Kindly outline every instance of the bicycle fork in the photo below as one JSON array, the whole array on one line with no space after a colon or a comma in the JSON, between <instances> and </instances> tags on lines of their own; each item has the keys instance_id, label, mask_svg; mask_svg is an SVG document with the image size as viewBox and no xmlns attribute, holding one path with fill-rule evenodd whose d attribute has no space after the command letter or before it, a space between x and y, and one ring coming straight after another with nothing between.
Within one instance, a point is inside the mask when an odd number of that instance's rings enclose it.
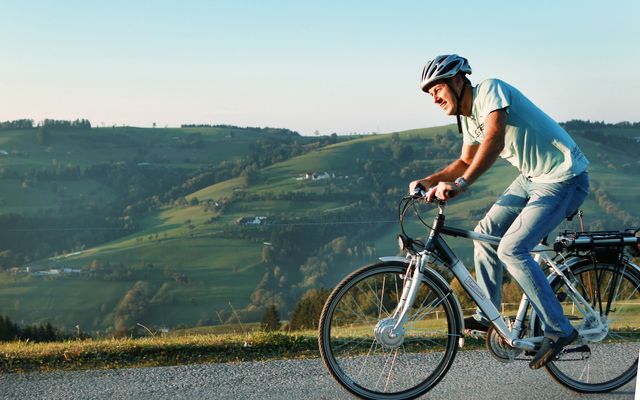
<instances>
[{"instance_id":1,"label":"bicycle fork","mask_svg":"<svg viewBox=\"0 0 640 400\"><path fill-rule=\"evenodd\" d=\"M398 345L402 342L405 332L404 326L407 322L409 318L408 314L414 303L423 277L422 270L429 257L425 253L412 258L407 269L403 284L403 287L400 299L391 317L381 320L376 326L376 336L382 344L394 345Z\"/></svg>"}]
</instances>

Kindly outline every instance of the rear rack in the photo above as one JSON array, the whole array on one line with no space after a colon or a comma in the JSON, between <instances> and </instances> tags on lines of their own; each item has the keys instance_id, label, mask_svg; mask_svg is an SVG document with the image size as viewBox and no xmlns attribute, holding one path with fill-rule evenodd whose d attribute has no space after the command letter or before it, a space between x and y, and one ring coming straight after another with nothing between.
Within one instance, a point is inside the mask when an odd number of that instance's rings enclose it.
<instances>
[{"instance_id":1,"label":"rear rack","mask_svg":"<svg viewBox=\"0 0 640 400\"><path fill-rule=\"evenodd\" d=\"M636 236L640 229L627 229L623 231L602 231L580 232L570 231L566 230L558 235L554 244L554 250L559 252L565 250L588 250L598 248L620 248L629 246L633 246L637 250L640 243L640 237Z\"/></svg>"}]
</instances>

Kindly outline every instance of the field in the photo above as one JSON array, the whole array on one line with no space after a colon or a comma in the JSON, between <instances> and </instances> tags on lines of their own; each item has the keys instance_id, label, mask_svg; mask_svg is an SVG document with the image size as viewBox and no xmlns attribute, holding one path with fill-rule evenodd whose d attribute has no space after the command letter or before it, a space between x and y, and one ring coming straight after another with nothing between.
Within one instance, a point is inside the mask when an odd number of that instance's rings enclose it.
<instances>
[{"instance_id":1,"label":"field","mask_svg":"<svg viewBox=\"0 0 640 400\"><path fill-rule=\"evenodd\" d=\"M234 309L249 321L259 319L260 299L280 299L281 309L291 311L298 296L311 287L331 286L358 265L375 262L378 256L398 254L395 236L398 232L395 204L406 190L407 183L448 162L447 151L429 153L431 144L457 141L452 125L404 132L348 138L260 168L252 178L244 173L185 194L183 203L166 203L136 217L137 229L104 243L55 254L28 262L32 270L80 269L83 273L37 276L23 272L0 272L0 310L21 323L51 322L71 330L77 325L88 331L107 331L114 323L120 304L138 282L146 282L146 308L137 321L153 327L195 326L234 321ZM83 171L99 163L135 162L136 168L157 168L161 171L187 174L223 161L242 160L250 155L252 145L272 134L228 128L152 129L122 128L100 128L85 132L53 132L48 145L37 144L34 131L10 131L0 134L0 147L11 154L0 159L0 166L6 171L18 171L18 177L2 176L2 212L36 216L84 215L91 206L102 207L121 200L120 187L90 179L27 181L19 174L39 168L75 165ZM575 134L576 139L591 161L591 177L604 194L590 195L584 205L586 228L618 228L638 220L637 159L630 151L592 140L585 134ZM501 161L472 187L472 191L448 205L448 223L472 230L478 219L472 212L488 207L517 174L513 168ZM269 264L264 258L272 239L283 240L279 233L292 242L287 254ZM468 267L473 266L471 242L460 239L447 240ZM266 226L238 225L239 218L265 216L269 222ZM403 146L412 150L411 163L403 163L393 152ZM348 239L341 257L328 247L342 236ZM408 233L420 237L426 230L415 219L408 223ZM327 171L331 178L322 180L300 179L307 173ZM627 137L640 136L637 130L614 129L604 132ZM324 263L328 266L323 276L310 276L310 271ZM314 144L318 138L299 138L305 147ZM213 203L229 200L224 209L211 208ZM378 204L375 215L366 213L371 204ZM575 221L559 227L574 229L579 225ZM385 188L383 193L377 193L375 184ZM273 134L274 143L279 143L280 136ZM431 211L424 209L426 219Z\"/></svg>"}]
</instances>

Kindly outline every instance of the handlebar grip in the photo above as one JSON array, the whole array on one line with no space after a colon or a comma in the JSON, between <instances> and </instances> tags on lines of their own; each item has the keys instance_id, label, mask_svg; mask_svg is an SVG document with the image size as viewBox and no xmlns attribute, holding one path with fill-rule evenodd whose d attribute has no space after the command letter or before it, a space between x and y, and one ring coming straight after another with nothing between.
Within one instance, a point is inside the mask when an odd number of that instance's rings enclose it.
<instances>
[{"instance_id":1,"label":"handlebar grip","mask_svg":"<svg viewBox=\"0 0 640 400\"><path fill-rule=\"evenodd\" d=\"M457 194L457 192L456 191L446 190L444 193L447 198L450 199L454 198Z\"/></svg>"},{"instance_id":2,"label":"handlebar grip","mask_svg":"<svg viewBox=\"0 0 640 400\"><path fill-rule=\"evenodd\" d=\"M414 188L412 195L417 195L421 197L426 197L427 193L426 188L421 184L417 184Z\"/></svg>"}]
</instances>

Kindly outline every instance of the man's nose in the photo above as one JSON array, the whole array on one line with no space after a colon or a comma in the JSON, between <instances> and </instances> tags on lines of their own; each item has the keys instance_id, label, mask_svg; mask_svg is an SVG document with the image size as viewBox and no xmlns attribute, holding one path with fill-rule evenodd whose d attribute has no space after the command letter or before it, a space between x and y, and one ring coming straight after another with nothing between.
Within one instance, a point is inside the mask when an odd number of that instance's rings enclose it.
<instances>
[{"instance_id":1,"label":"man's nose","mask_svg":"<svg viewBox=\"0 0 640 400\"><path fill-rule=\"evenodd\" d=\"M436 103L436 104L440 102L441 102L441 98L438 96L436 95L432 98L434 99L434 103Z\"/></svg>"}]
</instances>

